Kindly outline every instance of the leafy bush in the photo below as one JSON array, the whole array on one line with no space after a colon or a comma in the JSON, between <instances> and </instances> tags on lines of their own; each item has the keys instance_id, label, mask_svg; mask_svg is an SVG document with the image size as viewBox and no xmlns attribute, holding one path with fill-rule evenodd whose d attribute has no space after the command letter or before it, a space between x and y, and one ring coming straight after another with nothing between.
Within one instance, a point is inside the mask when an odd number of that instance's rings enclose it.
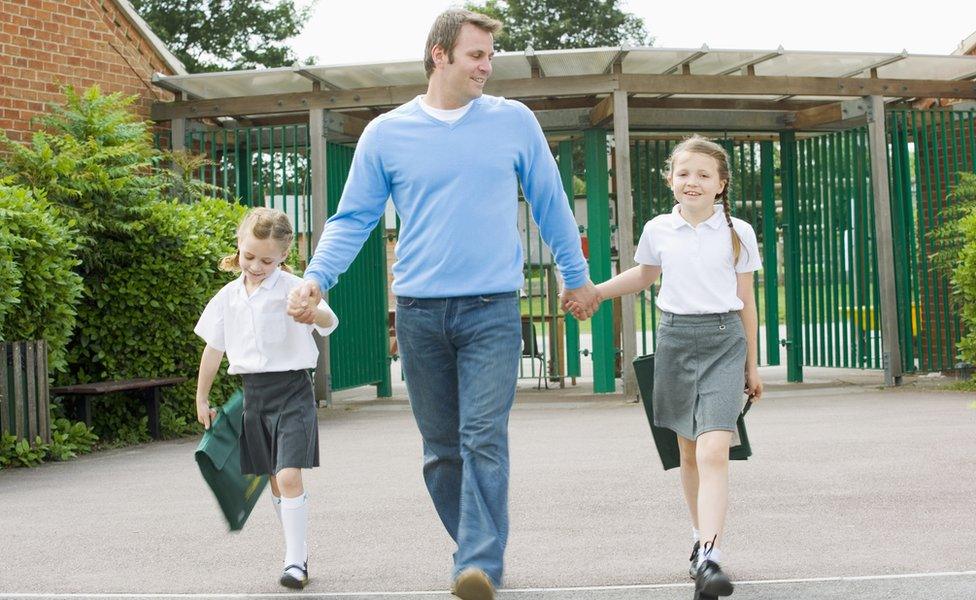
<instances>
[{"instance_id":1,"label":"leafy bush","mask_svg":"<svg viewBox=\"0 0 976 600\"><path fill-rule=\"evenodd\" d=\"M0 434L0 468L11 467L30 467L38 465L47 460L63 461L91 451L98 438L84 423L72 423L62 418L52 422L52 442L46 445L39 436L31 446L26 439L17 440L13 435L5 433Z\"/></svg>"},{"instance_id":2,"label":"leafy bush","mask_svg":"<svg viewBox=\"0 0 976 600\"><path fill-rule=\"evenodd\" d=\"M75 324L75 305L82 292L81 277L71 270L79 263L74 254L77 247L70 229L50 214L50 207L42 191L35 195L25 188L6 185L4 180L0 180L0 341L46 339L49 346L49 369L62 372L65 368L65 348Z\"/></svg>"},{"instance_id":3,"label":"leafy bush","mask_svg":"<svg viewBox=\"0 0 976 600\"><path fill-rule=\"evenodd\" d=\"M236 226L244 211L244 207L214 198L187 205L176 202L157 202L146 220L140 223L140 235L124 243L107 239L100 249L104 259L117 267L92 283L90 300L80 304L77 342L68 349L72 380L80 381L180 375L192 378L186 384L165 390L161 422L164 436L178 435L197 427L195 415L195 378L203 345L192 330L205 304L231 277L216 268L219 259L233 251ZM128 438L130 442L149 438L145 423L129 416L136 407L131 398L111 398L99 402L99 409L94 415L96 430L104 436ZM215 384L214 397L218 404L228 397L236 385L229 379L221 376Z\"/></svg>"},{"instance_id":4,"label":"leafy bush","mask_svg":"<svg viewBox=\"0 0 976 600\"><path fill-rule=\"evenodd\" d=\"M976 364L976 174L968 173L960 173L960 181L951 194L952 207L945 215L945 223L937 232L937 236L940 241L940 250L934 257L937 267L948 273L952 286L952 291L960 311L960 316L966 332L960 341L958 347L960 359L970 364Z\"/></svg>"},{"instance_id":5,"label":"leafy bush","mask_svg":"<svg viewBox=\"0 0 976 600\"><path fill-rule=\"evenodd\" d=\"M83 278L83 294L76 304L77 328L67 346L67 368L56 380L65 384L112 379L180 375L192 378L184 385L164 390L163 435L173 436L195 428L195 377L203 344L191 330L206 303L229 278L217 270L218 259L232 250L236 225L244 209L224 201L199 197L205 189L159 167L165 164L193 164L194 157L162 154L153 147L150 126L129 111L134 97L101 94L96 87L80 94L67 87L65 103L40 120L45 129L34 134L29 144L16 144L0 136L6 155L0 155L0 169L11 174L12 182L30 189L36 198L46 198L61 220L77 231L78 274ZM143 405L118 397L101 399L93 416L96 433L116 443L129 443L149 439ZM234 385L222 376L215 384L214 402L227 398ZM0 284L16 275L0 266ZM0 299L15 294L4 286Z\"/></svg>"}]
</instances>

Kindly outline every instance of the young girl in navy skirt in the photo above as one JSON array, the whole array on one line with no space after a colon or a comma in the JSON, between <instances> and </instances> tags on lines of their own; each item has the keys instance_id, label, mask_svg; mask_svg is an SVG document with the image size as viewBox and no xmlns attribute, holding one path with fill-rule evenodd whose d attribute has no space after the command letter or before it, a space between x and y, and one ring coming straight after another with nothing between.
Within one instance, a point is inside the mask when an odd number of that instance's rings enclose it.
<instances>
[{"instance_id":1,"label":"young girl in navy skirt","mask_svg":"<svg viewBox=\"0 0 976 600\"><path fill-rule=\"evenodd\" d=\"M285 546L284 569L278 581L286 587L300 589L308 584L307 545L308 497L303 488L302 470L319 466L317 413L310 371L317 364L318 350L312 335L313 328L325 337L339 325L336 315L323 300L318 306L314 325L299 324L286 315L288 293L303 282L285 264L294 236L289 217L281 211L257 207L246 214L237 230L238 251L220 261L221 270L241 272L241 276L224 286L209 302L194 330L206 343L200 366L196 399L198 420L208 429L216 412L209 406L209 393L225 352L229 363L228 373L243 376L244 412L240 443L242 473L269 476L274 508L284 532Z\"/></svg>"},{"instance_id":2,"label":"young girl in navy skirt","mask_svg":"<svg viewBox=\"0 0 976 600\"><path fill-rule=\"evenodd\" d=\"M668 161L667 180L676 202L672 212L655 217L645 225L634 257L638 265L597 286L603 300L643 290L664 274L656 303L663 313L657 334L653 396L656 425L676 432L681 456L681 483L692 522L694 542L689 572L696 582L696 599L731 595L734 587L722 569L721 541L728 501L728 451L743 402L743 390L758 401L763 387L757 368L757 311L753 288L753 275L761 266L755 232L749 224L730 215L728 197L730 173L728 155L720 145L695 135L676 145Z\"/></svg>"}]
</instances>

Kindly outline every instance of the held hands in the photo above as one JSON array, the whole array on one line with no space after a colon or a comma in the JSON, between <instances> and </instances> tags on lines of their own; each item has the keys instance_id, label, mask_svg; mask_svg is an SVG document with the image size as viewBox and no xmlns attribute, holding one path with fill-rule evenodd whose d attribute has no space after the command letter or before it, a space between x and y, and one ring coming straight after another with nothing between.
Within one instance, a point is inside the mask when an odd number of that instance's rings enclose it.
<instances>
[{"instance_id":1,"label":"held hands","mask_svg":"<svg viewBox=\"0 0 976 600\"><path fill-rule=\"evenodd\" d=\"M310 281L305 281L303 284L291 290L288 297L288 308L287 313L294 318L295 322L310 324L315 321L317 307L322 298L322 294L317 283Z\"/></svg>"},{"instance_id":2,"label":"held hands","mask_svg":"<svg viewBox=\"0 0 976 600\"><path fill-rule=\"evenodd\" d=\"M561 295L563 310L570 313L578 319L583 320L589 319L598 309L603 299L596 287L589 279L583 286L572 289L564 289Z\"/></svg>"},{"instance_id":3,"label":"held hands","mask_svg":"<svg viewBox=\"0 0 976 600\"><path fill-rule=\"evenodd\" d=\"M203 424L206 430L210 429L212 423L216 416L216 410L209 406L209 401L205 398L201 400L198 398L196 403L197 413L197 421Z\"/></svg>"},{"instance_id":4,"label":"held hands","mask_svg":"<svg viewBox=\"0 0 976 600\"><path fill-rule=\"evenodd\" d=\"M757 402L761 399L763 391L763 384L758 372L758 368L754 366L746 367L745 378L745 393L748 394L753 402Z\"/></svg>"}]
</instances>

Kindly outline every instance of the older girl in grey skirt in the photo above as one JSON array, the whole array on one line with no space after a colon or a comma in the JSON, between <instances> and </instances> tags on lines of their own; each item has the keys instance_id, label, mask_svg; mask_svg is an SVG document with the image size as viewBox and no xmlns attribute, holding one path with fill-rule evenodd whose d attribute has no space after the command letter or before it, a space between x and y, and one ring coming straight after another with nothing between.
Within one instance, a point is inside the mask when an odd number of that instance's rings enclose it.
<instances>
[{"instance_id":1,"label":"older girl in grey skirt","mask_svg":"<svg viewBox=\"0 0 976 600\"><path fill-rule=\"evenodd\" d=\"M286 311L288 294L303 282L284 263L291 248L293 233L289 217L281 211L256 207L247 213L237 231L238 252L221 260L221 269L242 273L239 277L222 288L207 305L194 331L207 342L201 360L196 398L198 419L208 430L215 411L209 407L209 393L225 352L229 363L228 373L242 375L244 387L244 413L241 434L241 468L243 473L270 476L273 506L284 531L285 547L284 570L278 580L283 586L301 589L308 583L307 542L308 504L300 470L319 466L317 412L309 370L316 365L318 353L312 334L313 329L326 336L337 327L338 320L324 300L318 305L314 325L299 324L289 317Z\"/></svg>"},{"instance_id":2,"label":"older girl in grey skirt","mask_svg":"<svg viewBox=\"0 0 976 600\"><path fill-rule=\"evenodd\" d=\"M676 146L668 162L667 180L677 202L670 213L657 216L644 226L635 256L638 265L597 286L603 299L639 292L663 275L657 306L663 313L656 344L653 400L656 425L674 430L678 437L681 459L681 482L693 525L694 542L690 572L696 583L696 598L731 595L734 587L720 567L720 546L728 500L728 451L741 407L744 390L758 400L763 390L757 367L757 312L753 289L753 273L761 267L756 236L750 224L730 216L728 200L729 171L727 154L721 146L695 135Z\"/></svg>"}]
</instances>

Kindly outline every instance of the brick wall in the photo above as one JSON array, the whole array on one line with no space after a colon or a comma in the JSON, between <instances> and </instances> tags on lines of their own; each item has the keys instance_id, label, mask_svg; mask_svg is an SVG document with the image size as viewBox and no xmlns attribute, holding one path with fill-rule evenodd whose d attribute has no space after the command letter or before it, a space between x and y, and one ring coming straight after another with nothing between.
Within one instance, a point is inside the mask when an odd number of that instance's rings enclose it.
<instances>
[{"instance_id":1,"label":"brick wall","mask_svg":"<svg viewBox=\"0 0 976 600\"><path fill-rule=\"evenodd\" d=\"M44 112L48 104L62 102L61 87L69 84L82 91L97 83L104 93L120 92L141 97L133 107L147 119L150 105L156 100L171 101L174 95L150 85L153 72L173 74L162 59L112 0L0 0L0 128L14 141L29 139L31 117Z\"/></svg>"}]
</instances>

